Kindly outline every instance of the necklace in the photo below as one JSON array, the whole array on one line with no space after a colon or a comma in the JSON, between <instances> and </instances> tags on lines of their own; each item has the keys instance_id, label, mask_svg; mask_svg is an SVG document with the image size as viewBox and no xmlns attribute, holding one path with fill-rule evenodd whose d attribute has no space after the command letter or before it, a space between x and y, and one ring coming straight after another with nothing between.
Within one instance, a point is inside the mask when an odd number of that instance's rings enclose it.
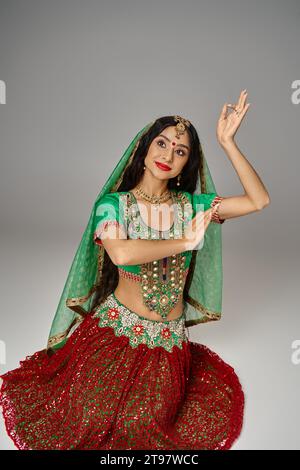
<instances>
[{"instance_id":1,"label":"necklace","mask_svg":"<svg viewBox=\"0 0 300 470\"><path fill-rule=\"evenodd\" d=\"M152 196L148 194L142 189L140 185L138 185L136 189L137 195L141 196L142 199L146 200L154 205L154 209L157 210L159 205L160 204L170 199L171 195L171 193L169 189L166 190L161 196L153 195Z\"/></svg>"}]
</instances>

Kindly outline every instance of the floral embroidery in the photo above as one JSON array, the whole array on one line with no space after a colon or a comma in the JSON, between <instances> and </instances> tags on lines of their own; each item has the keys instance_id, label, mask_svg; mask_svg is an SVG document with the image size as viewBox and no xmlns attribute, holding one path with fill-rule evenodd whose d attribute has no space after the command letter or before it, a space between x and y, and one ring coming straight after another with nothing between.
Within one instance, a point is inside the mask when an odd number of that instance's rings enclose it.
<instances>
[{"instance_id":1,"label":"floral embroidery","mask_svg":"<svg viewBox=\"0 0 300 470\"><path fill-rule=\"evenodd\" d=\"M171 335L171 333L169 329L168 328L164 328L161 333L162 337L167 338L169 338Z\"/></svg>"},{"instance_id":2,"label":"floral embroidery","mask_svg":"<svg viewBox=\"0 0 300 470\"><path fill-rule=\"evenodd\" d=\"M143 325L139 324L136 325L132 328L134 333L136 334L134 335L142 335L144 331Z\"/></svg>"},{"instance_id":3,"label":"floral embroidery","mask_svg":"<svg viewBox=\"0 0 300 470\"><path fill-rule=\"evenodd\" d=\"M117 309L115 308L110 308L107 313L107 316L111 319L117 319L119 315L119 313Z\"/></svg>"},{"instance_id":4,"label":"floral embroidery","mask_svg":"<svg viewBox=\"0 0 300 470\"><path fill-rule=\"evenodd\" d=\"M162 347L170 353L175 345L182 350L182 343L188 341L185 328L184 313L178 318L174 320L164 321L153 320L140 316L119 302L112 292L98 307L93 314L93 318L99 318L98 327L112 327L116 336L128 336L131 347L136 347L140 344L146 344L149 348Z\"/></svg>"}]
</instances>

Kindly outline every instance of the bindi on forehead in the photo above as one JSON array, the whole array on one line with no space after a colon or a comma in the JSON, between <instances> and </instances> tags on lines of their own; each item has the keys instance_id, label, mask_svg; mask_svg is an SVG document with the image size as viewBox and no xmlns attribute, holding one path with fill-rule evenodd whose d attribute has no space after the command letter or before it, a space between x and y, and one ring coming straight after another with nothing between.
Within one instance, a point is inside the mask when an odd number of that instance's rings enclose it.
<instances>
[{"instance_id":1,"label":"bindi on forehead","mask_svg":"<svg viewBox=\"0 0 300 470\"><path fill-rule=\"evenodd\" d=\"M189 150L189 146L179 142L175 140L174 139L176 138L173 138L173 140L170 139L166 136L162 134L160 134L158 135L164 138L170 142L173 147L177 145L183 147L184 147L188 150Z\"/></svg>"}]
</instances>

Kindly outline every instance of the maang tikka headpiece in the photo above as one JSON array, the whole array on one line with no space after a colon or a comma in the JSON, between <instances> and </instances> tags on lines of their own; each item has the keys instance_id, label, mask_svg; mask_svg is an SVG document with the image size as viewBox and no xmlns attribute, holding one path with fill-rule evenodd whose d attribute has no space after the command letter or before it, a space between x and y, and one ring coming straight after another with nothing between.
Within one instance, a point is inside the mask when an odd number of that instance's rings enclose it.
<instances>
[{"instance_id":1,"label":"maang tikka headpiece","mask_svg":"<svg viewBox=\"0 0 300 470\"><path fill-rule=\"evenodd\" d=\"M184 133L186 126L190 127L190 121L187 120L178 115L175 115L174 118L175 121L178 121L176 125L176 137L179 138L181 134L185 134Z\"/></svg>"}]
</instances>

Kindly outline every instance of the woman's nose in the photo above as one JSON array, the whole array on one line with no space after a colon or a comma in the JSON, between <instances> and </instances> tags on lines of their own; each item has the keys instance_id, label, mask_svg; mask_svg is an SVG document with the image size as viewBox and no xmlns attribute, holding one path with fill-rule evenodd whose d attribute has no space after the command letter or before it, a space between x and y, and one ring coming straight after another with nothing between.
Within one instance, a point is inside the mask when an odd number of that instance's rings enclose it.
<instances>
[{"instance_id":1,"label":"woman's nose","mask_svg":"<svg viewBox=\"0 0 300 470\"><path fill-rule=\"evenodd\" d=\"M173 149L168 150L170 151L166 151L164 157L165 155L165 160L168 161L172 161L173 157Z\"/></svg>"}]
</instances>

